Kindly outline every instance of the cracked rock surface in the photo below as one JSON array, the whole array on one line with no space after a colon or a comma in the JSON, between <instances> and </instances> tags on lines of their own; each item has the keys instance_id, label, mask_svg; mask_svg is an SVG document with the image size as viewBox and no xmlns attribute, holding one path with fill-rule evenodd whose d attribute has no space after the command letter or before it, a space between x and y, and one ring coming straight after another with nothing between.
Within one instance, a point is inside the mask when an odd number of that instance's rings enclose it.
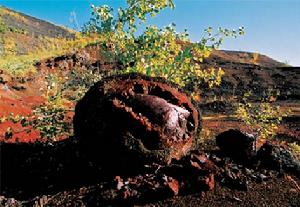
<instances>
[{"instance_id":1,"label":"cracked rock surface","mask_svg":"<svg viewBox=\"0 0 300 207\"><path fill-rule=\"evenodd\" d=\"M165 82L161 79L156 79L138 75L130 74L129 75L115 76L107 78L95 84L77 104L74 120L74 125L75 135L79 142L86 146L88 151L98 158L109 156L110 160L122 163L126 163L126 166L132 162L135 166L149 162L170 163L173 158L177 160L185 155L193 148L195 135L196 137L200 129L199 120L199 114L187 95L175 87Z\"/></svg>"}]
</instances>

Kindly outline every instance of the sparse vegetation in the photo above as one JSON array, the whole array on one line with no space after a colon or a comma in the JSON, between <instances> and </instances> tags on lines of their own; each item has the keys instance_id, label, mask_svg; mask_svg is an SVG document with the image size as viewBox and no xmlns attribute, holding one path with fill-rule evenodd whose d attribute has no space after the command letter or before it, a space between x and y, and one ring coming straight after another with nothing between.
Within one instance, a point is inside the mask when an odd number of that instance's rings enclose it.
<instances>
[{"instance_id":1,"label":"sparse vegetation","mask_svg":"<svg viewBox=\"0 0 300 207\"><path fill-rule=\"evenodd\" d=\"M300 147L299 143L295 142L291 143L288 144L288 145L291 150L293 154L299 162L300 160Z\"/></svg>"},{"instance_id":2,"label":"sparse vegetation","mask_svg":"<svg viewBox=\"0 0 300 207\"><path fill-rule=\"evenodd\" d=\"M89 44L97 42L101 37L97 35L82 36L80 33L47 23L43 22L39 22L35 24L34 20L19 13L0 6L0 69L13 76L26 76L27 74L35 71L34 63L44 59L65 54L69 52L73 52ZM35 25L40 25L48 30L42 31ZM49 30L56 30L52 32L59 34L57 36L53 35ZM32 32L29 28L32 28Z\"/></svg>"},{"instance_id":3,"label":"sparse vegetation","mask_svg":"<svg viewBox=\"0 0 300 207\"><path fill-rule=\"evenodd\" d=\"M57 76L57 74L50 74L46 79L48 84L44 92L44 96L46 100L44 104L33 109L32 114L25 116L16 115L12 114L6 117L2 117L1 122L10 121L14 123L20 123L24 130L29 132L32 130L25 127L31 126L33 130L34 129L39 130L41 138L45 138L49 141L56 141L62 138L69 137L72 133L72 126L70 122L67 122L66 117L68 111L74 111L67 106L68 100L64 98L61 90L61 86L64 80L61 76ZM12 138L14 131L9 127L5 135L6 139Z\"/></svg>"},{"instance_id":4,"label":"sparse vegetation","mask_svg":"<svg viewBox=\"0 0 300 207\"><path fill-rule=\"evenodd\" d=\"M287 112L282 111L279 106L273 106L269 101L269 99L265 99L261 102L257 104L250 102L248 98L251 96L251 92L244 94L243 100L238 106L237 110L237 114L238 118L245 122L253 131L257 133L257 137L263 139L272 139L276 134L278 127L281 122L283 117L287 116Z\"/></svg>"},{"instance_id":5,"label":"sparse vegetation","mask_svg":"<svg viewBox=\"0 0 300 207\"><path fill-rule=\"evenodd\" d=\"M256 53L252 53L253 58L252 62L254 63L252 64L257 64L258 63L259 53L255 52Z\"/></svg>"},{"instance_id":6,"label":"sparse vegetation","mask_svg":"<svg viewBox=\"0 0 300 207\"><path fill-rule=\"evenodd\" d=\"M217 48L221 45L225 37L236 37L243 34L245 30L241 27L237 31L219 28L215 34L212 28L205 30L202 39L196 43L192 43L187 32L177 33L173 24L161 29L146 23L148 15L153 17L162 10L166 8L174 8L173 0L156 1L150 2L143 0L134 1L128 0L128 8L118 10L118 14L114 17L112 8L108 6L92 7L93 17L83 30L84 36L77 34L74 40L40 37L42 47L38 48L24 55L17 56L13 40L5 39L4 44L4 54L0 60L0 68L4 68L8 73L19 76L23 76L30 71L34 72L33 64L37 61L48 57L60 55L83 47L92 42L98 42L102 47L101 51L107 62L115 62L122 65L124 69L115 73L124 73L137 72L152 76L162 77L183 87L192 82L195 86L205 83L211 88L220 85L224 71L220 68L202 68L201 64L210 54L213 48ZM83 70L72 70L65 76L59 73L48 76L48 87L45 91L46 103L33 111L33 117L27 118L35 128L41 132L41 136L52 140L65 133L70 133L70 126L66 124L64 115L69 109L65 106L67 102L80 99L89 87L101 78L103 74ZM247 96L245 96L244 102L239 104L237 111L238 117L258 133L261 138L266 138L274 136L276 130L284 115L278 107L275 108L265 101L258 105L254 105L246 100ZM137 36L137 27L143 24L147 29ZM253 61L256 65L259 54L253 52ZM196 92L191 95L195 99L199 98ZM92 36L95 32L98 36Z\"/></svg>"},{"instance_id":7,"label":"sparse vegetation","mask_svg":"<svg viewBox=\"0 0 300 207\"><path fill-rule=\"evenodd\" d=\"M0 34L3 33L5 33L8 29L4 22L3 21L0 15Z\"/></svg>"},{"instance_id":8,"label":"sparse vegetation","mask_svg":"<svg viewBox=\"0 0 300 207\"><path fill-rule=\"evenodd\" d=\"M244 33L243 28L239 28L238 31L219 28L215 35L211 27L205 30L203 37L199 42L192 43L187 32L179 33L175 32L175 25L172 24L162 29L146 24L146 20L149 15L153 17L164 8L174 8L173 0L156 1L150 2L142 0L135 1L127 0L128 8L125 9L119 8L117 16L113 16L112 9L108 6L92 7L93 13L93 17L89 23L84 27L83 31L86 35L82 36L77 33L74 39L69 39L42 37L38 37L39 45L26 53L27 54L17 55L18 49L14 41L13 37L6 37L3 42L4 47L2 56L0 60L0 67L13 76L25 76L29 73L35 73L34 63L40 60L53 56L57 56L83 47L90 43L98 41L102 47L101 51L108 62L115 62L122 65L124 69L121 73L137 72L152 76L158 76L163 77L170 81L183 86L191 82L199 84L205 82L210 87L219 85L224 71L220 68L201 68L200 65L204 58L208 57L213 48L217 48L222 44L224 37L236 37ZM66 123L64 115L68 110L65 105L69 101L66 99L78 100L94 82L101 78L101 74L89 71L81 70L74 70L65 76L59 73L47 77L48 85L45 91L46 103L33 110L33 115L29 117L23 117L19 121L29 124L40 131L42 137L52 140L56 140L58 136L62 136L66 133L70 133L70 124ZM17 13L14 13L2 8L3 12L2 15L10 15L19 20L26 23L26 19ZM141 24L147 25L145 31L140 35L136 35L137 29ZM74 88L74 82L80 83ZM13 115L8 120L16 119ZM96 36L92 35L95 33L99 34ZM77 94L76 97L71 94Z\"/></svg>"},{"instance_id":9,"label":"sparse vegetation","mask_svg":"<svg viewBox=\"0 0 300 207\"><path fill-rule=\"evenodd\" d=\"M120 63L124 69L121 73L137 72L151 76L163 77L170 81L183 86L190 82L197 83L207 82L210 87L219 85L224 71L219 68L217 69L213 68L205 69L200 67L200 63L209 56L212 49L217 48L221 45L225 37L236 37L244 33L242 26L238 31L219 28L217 32L213 33L211 26L205 31L202 40L192 44L187 31L178 34L175 30L175 24L172 24L162 29L152 25L147 25L146 21L148 16L155 17L157 13L166 8L174 8L173 0L155 1L150 2L143 0L134 1L128 0L127 3L128 7L124 9L119 7L118 14L114 16L112 8L106 5L98 7L92 5L93 13L93 17L84 29L84 33L99 33L104 39L101 43L103 48L103 52L106 58L111 61ZM136 35L137 28L143 26L147 27L140 35Z\"/></svg>"},{"instance_id":10,"label":"sparse vegetation","mask_svg":"<svg viewBox=\"0 0 300 207\"><path fill-rule=\"evenodd\" d=\"M34 62L35 63L39 61L50 57L57 56L70 52L75 51L86 46L86 45L97 42L101 38L97 36L86 36L76 35L76 38L73 40L54 38L40 37L39 39L40 43L38 48L34 48L26 54L20 55L16 55L17 52L15 43L13 39L6 38L4 41L4 53L1 57L0 62L0 67L9 74L16 76L25 76L30 72L35 72Z\"/></svg>"},{"instance_id":11,"label":"sparse vegetation","mask_svg":"<svg viewBox=\"0 0 300 207\"><path fill-rule=\"evenodd\" d=\"M45 78L47 83L45 87L40 89L41 90L46 101L41 105L34 108L31 115L23 116L12 114L6 117L2 117L0 120L0 124L6 121L10 121L14 123L20 123L25 131L32 132L26 127L30 126L34 129L40 131L40 137L50 142L62 139L72 135L73 131L71 120L68 120L69 116L74 113L74 106L71 102L78 101L93 84L101 79L103 76L99 70L94 72L76 65L73 70L68 71L67 73L63 70L58 69L55 73L47 74ZM9 139L12 138L15 132L11 127L8 127L5 135L5 139Z\"/></svg>"},{"instance_id":12,"label":"sparse vegetation","mask_svg":"<svg viewBox=\"0 0 300 207\"><path fill-rule=\"evenodd\" d=\"M1 6L0 7L0 17L2 17L6 15L8 16L12 16L15 19L22 22L26 23L28 22L27 19L18 13L13 11L11 11Z\"/></svg>"}]
</instances>

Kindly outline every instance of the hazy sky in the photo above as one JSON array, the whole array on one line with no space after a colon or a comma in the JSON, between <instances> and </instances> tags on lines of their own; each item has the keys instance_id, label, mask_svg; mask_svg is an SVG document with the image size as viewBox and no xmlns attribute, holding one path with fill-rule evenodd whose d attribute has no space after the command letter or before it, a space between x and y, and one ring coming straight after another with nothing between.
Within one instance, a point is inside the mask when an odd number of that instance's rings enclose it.
<instances>
[{"instance_id":1,"label":"hazy sky","mask_svg":"<svg viewBox=\"0 0 300 207\"><path fill-rule=\"evenodd\" d=\"M155 24L161 27L174 22L177 26L178 31L188 30L194 42L199 39L203 33L203 30L209 26L216 28L221 27L234 29L244 25L247 34L237 39L227 39L222 47L222 49L258 52L269 56L277 60L296 66L300 66L300 0L175 0L176 10L165 10L149 23ZM90 3L97 5L107 4L116 8L125 6L125 0L0 0L0 4L5 6L39 18L47 20L56 24L62 25L74 28L74 24L70 24L70 13L75 12L80 26L90 18Z\"/></svg>"}]
</instances>

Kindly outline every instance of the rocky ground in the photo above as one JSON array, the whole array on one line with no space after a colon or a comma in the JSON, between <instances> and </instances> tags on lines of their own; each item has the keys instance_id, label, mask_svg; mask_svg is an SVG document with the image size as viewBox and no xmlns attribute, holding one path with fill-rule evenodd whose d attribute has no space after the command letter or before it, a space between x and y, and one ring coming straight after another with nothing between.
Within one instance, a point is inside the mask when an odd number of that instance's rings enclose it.
<instances>
[{"instance_id":1,"label":"rocky ground","mask_svg":"<svg viewBox=\"0 0 300 207\"><path fill-rule=\"evenodd\" d=\"M205 146L205 150L195 150L181 159L170 164L161 164L153 163L140 168L120 168L120 165L112 171L104 167L100 170L98 165L90 165L88 157L78 144L69 141L59 146L36 146L35 151L31 149L31 161L29 165L23 162L28 159L28 149L11 147L2 153L6 155L13 154L16 149L24 159L15 161L24 164L17 166L18 173L11 170L10 179L16 181L3 183L6 187L10 186L5 193L6 197L2 196L0 201L3 206L134 206L196 206L200 205L209 206L218 206L222 205L229 206L298 206L300 199L299 175L300 171L299 161L294 158L288 150L273 143L264 144L257 152L253 150L254 138L237 130L229 130L217 136L218 149L215 145ZM8 170L4 169L5 177ZM10 157L5 159L12 161ZM113 165L117 163L109 163Z\"/></svg>"},{"instance_id":2,"label":"rocky ground","mask_svg":"<svg viewBox=\"0 0 300 207\"><path fill-rule=\"evenodd\" d=\"M118 145L117 151L114 147L116 143L106 143L99 148L106 153L99 153L98 143L94 141L90 121L86 128L75 132L83 138L86 133L88 142L72 137L52 143L40 143L41 138L39 132L12 122L0 122L1 158L1 189L0 206L118 206L123 205L152 206L299 206L300 201L299 172L299 161L291 154L287 144L295 142L300 144L299 118L300 114L299 87L299 68L286 67L263 56L260 63L251 63L251 56L247 53L218 53L214 54L206 64L222 66L225 71L225 76L221 87L212 91L202 90L201 100L194 106L201 109L201 114L196 116L193 107L182 92L167 87L162 90L160 84L149 87L148 83L139 84L130 91L131 86L119 84L115 101L110 103L114 108L113 112L119 115L125 123L134 120L136 124L127 140L127 146L143 134L151 132L156 141L143 140L138 151L147 152L151 159L144 163L133 155L128 159L123 159L127 151ZM75 54L71 54L46 60L37 64L38 73L26 78L13 78L2 72L0 76L0 116L6 116L10 113L25 115L32 113L32 109L45 101L41 88L47 87L45 76L61 69L68 71L74 67L107 71L118 66L114 63L104 62L97 46L91 46ZM271 143L258 141L247 135L254 132L234 116L236 102L249 88L254 92L251 101L255 103L267 94L267 89L279 90L279 99L273 104L292 111L284 120L278 129L276 139ZM139 111L146 109L157 116L170 116L175 113L181 117L175 124L180 130L175 132L171 122L165 125L152 118L147 126L147 119L139 115ZM118 127L107 127L102 124L106 132L123 133ZM156 154L156 147L166 149L171 146L175 148L172 152L166 151L162 154ZM177 145L172 145L170 140L166 139L163 128L171 134ZM13 137L6 138L5 133L8 126L14 130ZM185 155L192 147L189 141L192 137L197 140L197 146L193 146L192 152ZM78 123L93 116L93 112L88 116L77 116ZM104 99L102 113L111 108ZM196 122L202 129L200 135L196 133ZM103 120L98 122L113 124L113 120L106 116L111 121ZM165 106L169 110L157 110L158 105ZM155 107L145 104L151 102L158 103ZM71 121L75 113L71 112L69 117ZM14 144L16 142L36 142L28 144L24 143ZM128 92L122 95L122 89ZM212 100L212 94L217 95ZM197 123L199 115L201 122ZM187 128L190 123L194 126ZM74 107L75 103L69 106ZM120 125L120 121L115 124Z\"/></svg>"}]
</instances>

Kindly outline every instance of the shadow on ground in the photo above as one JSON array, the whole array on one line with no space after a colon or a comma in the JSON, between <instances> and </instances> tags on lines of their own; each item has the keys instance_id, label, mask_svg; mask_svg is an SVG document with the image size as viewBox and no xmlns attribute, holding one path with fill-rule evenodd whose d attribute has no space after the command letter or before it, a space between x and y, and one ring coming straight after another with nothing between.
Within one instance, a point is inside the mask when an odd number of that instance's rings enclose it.
<instances>
[{"instance_id":1,"label":"shadow on ground","mask_svg":"<svg viewBox=\"0 0 300 207\"><path fill-rule=\"evenodd\" d=\"M1 160L1 190L0 194L9 197L14 197L18 199L27 199L33 196L38 195L53 193L58 191L71 189L80 186L94 183L104 178L109 172L105 173L103 169L89 160L79 145L73 138L72 138L52 144L39 143L29 144L18 144L2 143L0 144Z\"/></svg>"}]
</instances>

